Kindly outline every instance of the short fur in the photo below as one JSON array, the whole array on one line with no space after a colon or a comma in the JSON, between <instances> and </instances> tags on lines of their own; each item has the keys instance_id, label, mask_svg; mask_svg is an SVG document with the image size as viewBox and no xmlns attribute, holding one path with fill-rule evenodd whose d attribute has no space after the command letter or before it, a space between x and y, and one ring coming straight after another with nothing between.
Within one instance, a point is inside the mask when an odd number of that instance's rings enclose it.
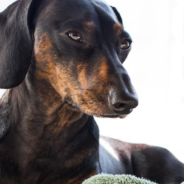
<instances>
[{"instance_id":1,"label":"short fur","mask_svg":"<svg viewBox=\"0 0 184 184\"><path fill-rule=\"evenodd\" d=\"M165 149L143 145L130 144L104 137L100 138L103 145L99 146L99 132L93 116L104 117L124 117L132 111L138 104L138 100L128 74L122 64L125 60L130 50L131 39L129 35L124 29L121 17L117 10L111 7L102 1L95 0L18 0L0 14L0 88L8 88L0 102L0 184L79 184L86 179L101 172L118 174L127 173L147 178L162 184L178 184L184 180L184 165ZM82 39L76 42L76 33Z\"/></svg>"}]
</instances>

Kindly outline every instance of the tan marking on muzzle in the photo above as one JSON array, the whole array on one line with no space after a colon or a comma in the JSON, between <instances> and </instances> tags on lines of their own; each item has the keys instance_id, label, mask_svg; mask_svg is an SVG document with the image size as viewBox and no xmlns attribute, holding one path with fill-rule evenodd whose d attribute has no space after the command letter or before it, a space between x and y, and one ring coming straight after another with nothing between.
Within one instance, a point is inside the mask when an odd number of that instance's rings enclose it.
<instances>
[{"instance_id":1,"label":"tan marking on muzzle","mask_svg":"<svg viewBox=\"0 0 184 184\"><path fill-rule=\"evenodd\" d=\"M98 83L102 84L102 85L107 83L108 79L108 75L109 67L107 62L107 58L105 56L100 59L100 64L98 68L98 72L94 78L93 80L94 84L97 83L95 84L100 84Z\"/></svg>"},{"instance_id":2,"label":"tan marking on muzzle","mask_svg":"<svg viewBox=\"0 0 184 184\"><path fill-rule=\"evenodd\" d=\"M80 107L82 112L90 114L102 114L109 111L107 105L106 101L109 89L109 80L110 82L109 73L109 67L107 59L105 56L99 59L96 63L97 67L93 74L91 75L89 80L87 76L86 71L88 64L87 62L75 62L77 71L78 71L78 78L76 81L76 75L73 74L72 68L69 67L67 62L62 60L62 56L58 56L57 51L53 49L53 42L51 38L48 33L44 33L44 30L35 35L35 44L34 51L36 63L36 67L35 74L36 78L40 80L40 78L50 83L53 88L55 96L57 94L63 101L71 99L73 103ZM50 106L53 96L52 90L50 97L45 98L41 89L39 95L44 98L46 104ZM64 122L64 119L69 119L69 115L60 121ZM58 129L62 129L62 125L58 125ZM49 89L43 91L49 92ZM48 114L53 112L49 111Z\"/></svg>"},{"instance_id":3,"label":"tan marking on muzzle","mask_svg":"<svg viewBox=\"0 0 184 184\"><path fill-rule=\"evenodd\" d=\"M78 77L79 75L78 79L83 89L87 89L88 87L88 82L86 76L87 78L86 73L86 71L87 63L83 64L81 64L77 66L77 71L79 72Z\"/></svg>"}]
</instances>

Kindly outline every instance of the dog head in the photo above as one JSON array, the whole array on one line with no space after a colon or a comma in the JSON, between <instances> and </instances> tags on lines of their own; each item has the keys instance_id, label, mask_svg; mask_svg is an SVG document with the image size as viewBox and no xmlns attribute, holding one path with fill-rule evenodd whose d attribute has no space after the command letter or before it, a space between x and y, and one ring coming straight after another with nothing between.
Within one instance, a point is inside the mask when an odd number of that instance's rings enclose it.
<instances>
[{"instance_id":1,"label":"dog head","mask_svg":"<svg viewBox=\"0 0 184 184\"><path fill-rule=\"evenodd\" d=\"M35 77L49 82L57 94L61 96L64 102L79 109L83 112L92 115L107 117L122 117L130 112L137 106L138 102L136 94L123 64L131 48L131 39L128 33L124 29L121 17L116 9L99 0L82 0L78 1L74 0L19 0L5 10L0 15L0 29L1 33L0 38L0 88L12 88L17 86L22 83L28 71L31 61L34 65L34 71L31 71Z\"/></svg>"}]
</instances>

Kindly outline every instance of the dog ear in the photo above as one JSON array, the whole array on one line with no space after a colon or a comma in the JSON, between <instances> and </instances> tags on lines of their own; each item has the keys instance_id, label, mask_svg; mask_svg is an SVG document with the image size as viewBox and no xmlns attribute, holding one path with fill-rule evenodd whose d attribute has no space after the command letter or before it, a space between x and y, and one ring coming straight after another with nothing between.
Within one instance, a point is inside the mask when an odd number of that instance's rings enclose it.
<instances>
[{"instance_id":1,"label":"dog ear","mask_svg":"<svg viewBox=\"0 0 184 184\"><path fill-rule=\"evenodd\" d=\"M120 14L116 8L112 6L111 7L116 15L120 23L123 24L123 22Z\"/></svg>"},{"instance_id":2,"label":"dog ear","mask_svg":"<svg viewBox=\"0 0 184 184\"><path fill-rule=\"evenodd\" d=\"M12 88L18 86L24 79L30 64L32 55L33 45L31 38L29 26L30 16L31 8L35 0L20 0L15 2L0 14L0 88Z\"/></svg>"}]
</instances>

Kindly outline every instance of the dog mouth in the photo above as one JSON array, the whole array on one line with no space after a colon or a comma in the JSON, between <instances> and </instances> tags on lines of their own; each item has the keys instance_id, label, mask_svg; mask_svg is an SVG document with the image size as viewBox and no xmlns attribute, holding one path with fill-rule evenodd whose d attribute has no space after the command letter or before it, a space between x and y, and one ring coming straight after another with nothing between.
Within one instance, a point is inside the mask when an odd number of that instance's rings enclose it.
<instances>
[{"instance_id":1,"label":"dog mouth","mask_svg":"<svg viewBox=\"0 0 184 184\"><path fill-rule=\"evenodd\" d=\"M88 114L94 116L101 118L110 118L114 119L117 118L123 119L127 117L133 110L134 109L124 109L123 111L117 112L117 111L111 114L104 114L106 113L102 114L95 114L97 113L93 114ZM68 104L69 107L80 110L80 108L76 105L78 104L75 104L72 100L68 98L68 99L65 100L65 103Z\"/></svg>"},{"instance_id":2,"label":"dog mouth","mask_svg":"<svg viewBox=\"0 0 184 184\"><path fill-rule=\"evenodd\" d=\"M125 115L100 115L96 117L103 118L118 118L123 119L127 117L127 114L123 114Z\"/></svg>"},{"instance_id":3,"label":"dog mouth","mask_svg":"<svg viewBox=\"0 0 184 184\"><path fill-rule=\"evenodd\" d=\"M134 109L125 109L124 111L120 112L115 112L115 114L102 114L96 117L109 118L118 118L123 119L127 117L133 110Z\"/></svg>"}]
</instances>

